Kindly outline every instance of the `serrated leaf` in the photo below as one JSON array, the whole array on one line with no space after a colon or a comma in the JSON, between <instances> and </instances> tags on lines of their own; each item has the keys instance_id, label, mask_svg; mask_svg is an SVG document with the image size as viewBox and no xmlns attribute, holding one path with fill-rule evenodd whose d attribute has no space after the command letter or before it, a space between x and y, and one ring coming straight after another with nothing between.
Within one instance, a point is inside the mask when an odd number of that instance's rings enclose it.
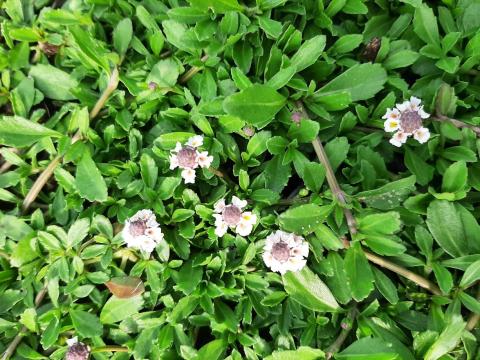
<instances>
[{"instance_id":1,"label":"serrated leaf","mask_svg":"<svg viewBox=\"0 0 480 360\"><path fill-rule=\"evenodd\" d=\"M108 190L105 181L102 176L95 163L92 159L90 153L86 151L77 165L77 169L75 179L75 183L80 196L90 201L97 201L102 202L107 200Z\"/></svg>"}]
</instances>

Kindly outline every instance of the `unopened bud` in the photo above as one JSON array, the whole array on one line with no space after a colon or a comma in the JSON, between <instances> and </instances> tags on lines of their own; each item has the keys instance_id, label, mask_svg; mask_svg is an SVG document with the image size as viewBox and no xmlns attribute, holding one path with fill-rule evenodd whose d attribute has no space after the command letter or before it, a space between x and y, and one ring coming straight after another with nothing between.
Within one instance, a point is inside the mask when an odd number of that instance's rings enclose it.
<instances>
[{"instance_id":1,"label":"unopened bud","mask_svg":"<svg viewBox=\"0 0 480 360\"><path fill-rule=\"evenodd\" d=\"M69 344L68 350L65 357L65 360L88 360L90 356L90 347L87 345L81 342L76 342L70 345Z\"/></svg>"},{"instance_id":2,"label":"unopened bud","mask_svg":"<svg viewBox=\"0 0 480 360\"><path fill-rule=\"evenodd\" d=\"M243 129L244 134L248 137L254 136L255 132L254 128L249 126L245 126Z\"/></svg>"},{"instance_id":3,"label":"unopened bud","mask_svg":"<svg viewBox=\"0 0 480 360\"><path fill-rule=\"evenodd\" d=\"M44 54L48 56L53 56L58 52L59 48L59 46L51 44L47 42L39 42L39 47Z\"/></svg>"},{"instance_id":4,"label":"unopened bud","mask_svg":"<svg viewBox=\"0 0 480 360\"><path fill-rule=\"evenodd\" d=\"M293 112L291 116L291 120L295 123L299 125L302 118L302 116L300 112Z\"/></svg>"}]
</instances>

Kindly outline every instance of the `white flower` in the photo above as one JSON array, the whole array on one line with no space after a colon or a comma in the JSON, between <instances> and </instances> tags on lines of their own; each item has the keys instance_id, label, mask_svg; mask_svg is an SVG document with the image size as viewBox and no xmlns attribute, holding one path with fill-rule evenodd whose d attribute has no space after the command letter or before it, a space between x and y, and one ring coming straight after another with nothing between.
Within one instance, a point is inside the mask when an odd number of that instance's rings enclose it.
<instances>
[{"instance_id":1,"label":"white flower","mask_svg":"<svg viewBox=\"0 0 480 360\"><path fill-rule=\"evenodd\" d=\"M188 168L183 170L182 169L181 175L185 182L186 183L195 183L196 173L194 169L190 169Z\"/></svg>"},{"instance_id":2,"label":"white flower","mask_svg":"<svg viewBox=\"0 0 480 360\"><path fill-rule=\"evenodd\" d=\"M203 168L207 168L210 167L210 166L213 161L213 156L209 156L207 151L202 151L204 152L200 152L197 157L198 165Z\"/></svg>"},{"instance_id":3,"label":"white flower","mask_svg":"<svg viewBox=\"0 0 480 360\"><path fill-rule=\"evenodd\" d=\"M123 238L127 246L131 248L137 249L148 254L150 254L160 242L164 241L164 235L159 225L153 212L145 209L139 211L133 216L126 221L122 233Z\"/></svg>"},{"instance_id":4,"label":"white flower","mask_svg":"<svg viewBox=\"0 0 480 360\"><path fill-rule=\"evenodd\" d=\"M272 271L284 274L288 271L300 271L306 264L306 258L308 257L309 249L308 244L303 237L290 233L278 230L266 237L264 249L263 258L265 263Z\"/></svg>"},{"instance_id":5,"label":"white flower","mask_svg":"<svg viewBox=\"0 0 480 360\"><path fill-rule=\"evenodd\" d=\"M238 234L242 236L247 236L252 232L253 228L257 221L257 216L250 211L242 212L242 211L247 205L247 200L242 200L235 196L233 196L231 205L226 205L224 199L217 201L214 206L215 215L213 215L215 219L215 228L216 226L215 234L219 237L223 237L230 227L232 229Z\"/></svg>"},{"instance_id":6,"label":"white flower","mask_svg":"<svg viewBox=\"0 0 480 360\"><path fill-rule=\"evenodd\" d=\"M422 126L422 128L415 130L413 134L415 140L416 140L421 143L424 143L428 141L430 137L430 133L428 128L423 128Z\"/></svg>"},{"instance_id":7,"label":"white flower","mask_svg":"<svg viewBox=\"0 0 480 360\"><path fill-rule=\"evenodd\" d=\"M203 145L203 137L199 135L196 135L188 139L188 140L184 146L177 141L175 149L171 151L170 160L170 169L172 170L178 167L178 168L182 169L181 175L185 182L186 183L194 183L196 178L195 169L199 167L208 169L213 161L213 156L209 156L208 151L199 152L198 148Z\"/></svg>"},{"instance_id":8,"label":"white flower","mask_svg":"<svg viewBox=\"0 0 480 360\"><path fill-rule=\"evenodd\" d=\"M412 96L409 101L405 101L396 105L393 109L387 109L386 114L381 118L385 119L384 128L386 132L394 132L394 134L390 141L392 145L399 147L407 141L408 137L412 136L421 143L428 141L430 134L428 129L422 126L422 119L427 119L430 115L423 110L423 106L420 99Z\"/></svg>"},{"instance_id":9,"label":"white flower","mask_svg":"<svg viewBox=\"0 0 480 360\"><path fill-rule=\"evenodd\" d=\"M190 138L189 138L186 144L187 146L191 146L192 147L197 148L203 145L203 137L200 135L196 135Z\"/></svg>"},{"instance_id":10,"label":"white flower","mask_svg":"<svg viewBox=\"0 0 480 360\"><path fill-rule=\"evenodd\" d=\"M398 147L400 147L406 142L408 138L408 134L405 133L401 131L397 131L390 140L390 143L395 146Z\"/></svg>"}]
</instances>

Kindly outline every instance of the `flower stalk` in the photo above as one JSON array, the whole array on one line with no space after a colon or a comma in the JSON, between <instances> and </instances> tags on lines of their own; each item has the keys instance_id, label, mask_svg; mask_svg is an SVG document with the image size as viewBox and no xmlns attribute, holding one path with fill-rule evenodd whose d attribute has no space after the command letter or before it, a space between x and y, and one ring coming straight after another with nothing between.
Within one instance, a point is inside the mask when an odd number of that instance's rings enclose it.
<instances>
[{"instance_id":1,"label":"flower stalk","mask_svg":"<svg viewBox=\"0 0 480 360\"><path fill-rule=\"evenodd\" d=\"M442 114L437 111L436 115L431 118L435 121L440 122L449 122L456 127L461 129L462 128L467 128L473 131L477 136L477 137L480 136L480 127L469 124L453 118L451 118Z\"/></svg>"},{"instance_id":2,"label":"flower stalk","mask_svg":"<svg viewBox=\"0 0 480 360\"><path fill-rule=\"evenodd\" d=\"M99 347L92 349L91 353L110 352L128 352L129 350L127 347L111 345L109 345L107 346Z\"/></svg>"}]
</instances>

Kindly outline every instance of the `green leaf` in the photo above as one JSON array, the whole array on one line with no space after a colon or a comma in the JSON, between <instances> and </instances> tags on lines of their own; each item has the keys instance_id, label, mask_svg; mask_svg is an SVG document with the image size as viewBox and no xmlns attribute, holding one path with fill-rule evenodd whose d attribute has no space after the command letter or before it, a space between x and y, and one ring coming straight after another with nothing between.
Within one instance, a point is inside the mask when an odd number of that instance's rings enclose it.
<instances>
[{"instance_id":1,"label":"green leaf","mask_svg":"<svg viewBox=\"0 0 480 360\"><path fill-rule=\"evenodd\" d=\"M468 243L465 234L461 217L454 204L445 200L434 200L429 206L427 212L427 225L434 238L441 247L449 254L455 257L466 255L468 254Z\"/></svg>"},{"instance_id":2,"label":"green leaf","mask_svg":"<svg viewBox=\"0 0 480 360\"><path fill-rule=\"evenodd\" d=\"M267 150L267 142L271 137L271 132L269 131L261 131L257 133L252 137L251 137L247 145L247 151L250 157L255 157L262 154L263 153Z\"/></svg>"},{"instance_id":3,"label":"green leaf","mask_svg":"<svg viewBox=\"0 0 480 360\"><path fill-rule=\"evenodd\" d=\"M399 299L398 292L396 287L393 281L386 275L381 271L373 267L373 272L375 280L375 285L380 292L385 298L389 303L394 304L398 303Z\"/></svg>"},{"instance_id":4,"label":"green leaf","mask_svg":"<svg viewBox=\"0 0 480 360\"><path fill-rule=\"evenodd\" d=\"M113 296L106 302L102 309L100 313L100 320L102 324L111 324L122 321L139 312L143 304L143 300L141 294L133 297L125 299L121 299Z\"/></svg>"},{"instance_id":5,"label":"green leaf","mask_svg":"<svg viewBox=\"0 0 480 360\"><path fill-rule=\"evenodd\" d=\"M400 354L396 353L389 342L379 338L365 337L354 342L341 352L335 355L335 359L344 360L397 360L401 359Z\"/></svg>"},{"instance_id":6,"label":"green leaf","mask_svg":"<svg viewBox=\"0 0 480 360\"><path fill-rule=\"evenodd\" d=\"M297 68L294 66L289 66L289 67L282 69L279 71L268 80L265 85L269 86L273 89L277 90L281 88L286 85L297 72Z\"/></svg>"},{"instance_id":7,"label":"green leaf","mask_svg":"<svg viewBox=\"0 0 480 360\"><path fill-rule=\"evenodd\" d=\"M325 145L325 151L330 161L331 166L334 172L335 172L342 163L347 157L350 146L346 137L336 137Z\"/></svg>"},{"instance_id":8,"label":"green leaf","mask_svg":"<svg viewBox=\"0 0 480 360\"><path fill-rule=\"evenodd\" d=\"M186 295L188 295L192 293L198 285L202 279L203 275L203 271L201 267L194 267L192 261L187 261L178 272L174 273L173 277L174 277L176 284L176 288L181 291Z\"/></svg>"},{"instance_id":9,"label":"green leaf","mask_svg":"<svg viewBox=\"0 0 480 360\"><path fill-rule=\"evenodd\" d=\"M286 99L271 87L265 85L255 84L238 93L231 95L224 100L223 107L228 114L239 117L248 123L258 128L262 128L269 124L277 113L285 105Z\"/></svg>"},{"instance_id":10,"label":"green leaf","mask_svg":"<svg viewBox=\"0 0 480 360\"><path fill-rule=\"evenodd\" d=\"M373 289L374 278L369 264L365 255L362 249L358 243L354 243L347 251L345 258L345 268L347 276L349 279L352 292L353 298L358 301L362 300L368 296Z\"/></svg>"},{"instance_id":11,"label":"green leaf","mask_svg":"<svg viewBox=\"0 0 480 360\"><path fill-rule=\"evenodd\" d=\"M460 286L465 288L471 285L480 279L480 260L474 262L468 266L468 267L465 271L460 282Z\"/></svg>"},{"instance_id":12,"label":"green leaf","mask_svg":"<svg viewBox=\"0 0 480 360\"><path fill-rule=\"evenodd\" d=\"M348 34L342 36L334 43L330 49L330 51L332 51L338 54L348 53L349 52L355 49L361 44L363 39L363 35L359 34Z\"/></svg>"},{"instance_id":13,"label":"green leaf","mask_svg":"<svg viewBox=\"0 0 480 360\"><path fill-rule=\"evenodd\" d=\"M75 42L79 49L91 62L93 64L102 68L107 72L111 71L110 70L109 65L106 55L105 57L106 51L100 45L99 41L94 38L92 33L85 30L78 26L74 26L69 28L69 30L72 35Z\"/></svg>"},{"instance_id":14,"label":"green leaf","mask_svg":"<svg viewBox=\"0 0 480 360\"><path fill-rule=\"evenodd\" d=\"M285 290L291 298L298 302L305 307L314 311L325 311L329 312L334 311L338 311L340 307L327 286L322 282L318 276L311 271L308 267L304 267L301 271L293 272L289 271L282 276Z\"/></svg>"},{"instance_id":15,"label":"green leaf","mask_svg":"<svg viewBox=\"0 0 480 360\"><path fill-rule=\"evenodd\" d=\"M318 122L308 119L302 119L299 125L294 123L290 126L287 136L291 138L297 139L299 143L307 143L312 141L317 136L320 129L320 126Z\"/></svg>"},{"instance_id":16,"label":"green leaf","mask_svg":"<svg viewBox=\"0 0 480 360\"><path fill-rule=\"evenodd\" d=\"M325 47L326 43L326 35L317 35L310 39L305 41L291 58L291 65L295 66L298 73L311 65L315 63L322 53Z\"/></svg>"},{"instance_id":17,"label":"green leaf","mask_svg":"<svg viewBox=\"0 0 480 360\"><path fill-rule=\"evenodd\" d=\"M322 94L337 91L347 91L350 93L352 101L366 100L372 97L381 90L383 89L383 85L387 79L387 74L380 64L375 64L367 63L353 66L329 82L314 94L313 97L315 99ZM364 80L368 78L368 82Z\"/></svg>"},{"instance_id":18,"label":"green leaf","mask_svg":"<svg viewBox=\"0 0 480 360\"><path fill-rule=\"evenodd\" d=\"M453 193L459 191L464 190L466 183L467 185L468 172L467 165L463 160L458 162L454 163L447 168L443 176L442 185L442 191L447 192L451 192Z\"/></svg>"},{"instance_id":19,"label":"green leaf","mask_svg":"<svg viewBox=\"0 0 480 360\"><path fill-rule=\"evenodd\" d=\"M403 179L391 182L377 189L361 192L356 195L357 199L364 202L371 207L383 210L393 209L399 206L415 188L416 176L411 176Z\"/></svg>"},{"instance_id":20,"label":"green leaf","mask_svg":"<svg viewBox=\"0 0 480 360\"><path fill-rule=\"evenodd\" d=\"M440 335L437 339L432 345L427 352L424 357L425 360L436 360L447 354L456 347L465 328L465 324L460 317L454 317L450 323L446 326Z\"/></svg>"},{"instance_id":21,"label":"green leaf","mask_svg":"<svg viewBox=\"0 0 480 360\"><path fill-rule=\"evenodd\" d=\"M191 137L195 135L194 133L186 132L169 132L171 133L166 133L159 136L155 141L155 145L161 148L166 150L170 150L175 148L177 142L179 142L183 144Z\"/></svg>"},{"instance_id":22,"label":"green leaf","mask_svg":"<svg viewBox=\"0 0 480 360\"><path fill-rule=\"evenodd\" d=\"M29 75L34 79L35 87L41 91L46 97L55 100L72 100L76 98L70 91L78 86L78 82L67 73L51 65L38 64L30 67Z\"/></svg>"},{"instance_id":23,"label":"green leaf","mask_svg":"<svg viewBox=\"0 0 480 360\"><path fill-rule=\"evenodd\" d=\"M400 214L397 212L388 212L381 214L373 214L365 216L359 219L358 222L359 231L365 234L392 234L400 230L401 225Z\"/></svg>"},{"instance_id":24,"label":"green leaf","mask_svg":"<svg viewBox=\"0 0 480 360\"><path fill-rule=\"evenodd\" d=\"M285 350L275 351L270 355L264 358L266 360L317 360L324 359L325 355L323 351L319 349L315 349L307 346L301 346L295 350Z\"/></svg>"},{"instance_id":25,"label":"green leaf","mask_svg":"<svg viewBox=\"0 0 480 360\"><path fill-rule=\"evenodd\" d=\"M220 14L224 13L228 11L243 11L242 7L237 0L188 0L193 7L196 7L206 11L210 9L213 9L215 13L219 13Z\"/></svg>"},{"instance_id":26,"label":"green leaf","mask_svg":"<svg viewBox=\"0 0 480 360\"><path fill-rule=\"evenodd\" d=\"M442 292L442 293L447 294L450 292L453 286L453 279L451 273L444 267L436 263L432 263L432 268L434 272L438 284Z\"/></svg>"},{"instance_id":27,"label":"green leaf","mask_svg":"<svg viewBox=\"0 0 480 360\"><path fill-rule=\"evenodd\" d=\"M387 69L390 70L399 68L403 68L414 64L420 55L416 52L411 50L402 50L392 54L383 62L383 66Z\"/></svg>"},{"instance_id":28,"label":"green leaf","mask_svg":"<svg viewBox=\"0 0 480 360\"><path fill-rule=\"evenodd\" d=\"M367 234L363 240L368 247L378 254L388 256L394 256L402 254L406 251L406 247L402 243L400 239L396 236L387 235L379 234Z\"/></svg>"},{"instance_id":29,"label":"green leaf","mask_svg":"<svg viewBox=\"0 0 480 360\"><path fill-rule=\"evenodd\" d=\"M291 208L280 215L278 219L280 227L285 230L298 234L307 234L315 231L317 225L322 224L331 212L333 207L329 205L325 206L320 206L313 204L306 204Z\"/></svg>"},{"instance_id":30,"label":"green leaf","mask_svg":"<svg viewBox=\"0 0 480 360\"><path fill-rule=\"evenodd\" d=\"M158 168L153 158L149 154L143 153L140 160L140 165L141 175L144 182L146 186L152 189L155 187L157 181L158 175Z\"/></svg>"},{"instance_id":31,"label":"green leaf","mask_svg":"<svg viewBox=\"0 0 480 360\"><path fill-rule=\"evenodd\" d=\"M71 309L69 313L76 332L83 337L90 337L101 336L103 332L103 327L98 317L91 313L84 311Z\"/></svg>"},{"instance_id":32,"label":"green leaf","mask_svg":"<svg viewBox=\"0 0 480 360\"><path fill-rule=\"evenodd\" d=\"M216 339L202 346L199 350L196 357L193 359L198 360L208 359L211 360L218 360L222 359L224 353L226 348L226 344L224 340L220 339Z\"/></svg>"},{"instance_id":33,"label":"green leaf","mask_svg":"<svg viewBox=\"0 0 480 360\"><path fill-rule=\"evenodd\" d=\"M126 53L131 41L133 33L132 23L130 18L126 18L117 23L113 33L113 40L114 46L118 53L122 55Z\"/></svg>"},{"instance_id":34,"label":"green leaf","mask_svg":"<svg viewBox=\"0 0 480 360\"><path fill-rule=\"evenodd\" d=\"M405 156L404 160L405 164L410 171L415 175L417 183L421 185L426 185L430 182L433 177L434 171L434 167L428 164L414 151L407 147L405 150Z\"/></svg>"},{"instance_id":35,"label":"green leaf","mask_svg":"<svg viewBox=\"0 0 480 360\"><path fill-rule=\"evenodd\" d=\"M304 167L302 178L305 184L308 189L315 192L319 192L325 179L326 171L323 165L319 163L313 162L308 162Z\"/></svg>"},{"instance_id":36,"label":"green leaf","mask_svg":"<svg viewBox=\"0 0 480 360\"><path fill-rule=\"evenodd\" d=\"M0 143L10 146L19 147L23 147L31 145L37 141L47 137L61 137L61 134L56 131L50 129L32 121L23 118L18 116L8 117L10 116L4 116L0 118Z\"/></svg>"},{"instance_id":37,"label":"green leaf","mask_svg":"<svg viewBox=\"0 0 480 360\"><path fill-rule=\"evenodd\" d=\"M90 220L87 218L83 218L74 222L70 228L68 232L67 237L66 247L71 248L77 245L88 235L90 224Z\"/></svg>"},{"instance_id":38,"label":"green leaf","mask_svg":"<svg viewBox=\"0 0 480 360\"><path fill-rule=\"evenodd\" d=\"M75 183L80 196L92 202L97 201L102 202L107 200L108 192L105 181L88 151L85 151L81 159L77 165L75 180Z\"/></svg>"},{"instance_id":39,"label":"green leaf","mask_svg":"<svg viewBox=\"0 0 480 360\"><path fill-rule=\"evenodd\" d=\"M160 87L173 87L176 83L181 70L178 63L174 60L170 58L169 59L161 60L156 63L153 67L151 71L146 80L148 82L153 82Z\"/></svg>"},{"instance_id":40,"label":"green leaf","mask_svg":"<svg viewBox=\"0 0 480 360\"><path fill-rule=\"evenodd\" d=\"M431 8L426 5L416 7L415 11L413 23L415 32L425 43L440 46L440 40L436 18Z\"/></svg>"}]
</instances>

